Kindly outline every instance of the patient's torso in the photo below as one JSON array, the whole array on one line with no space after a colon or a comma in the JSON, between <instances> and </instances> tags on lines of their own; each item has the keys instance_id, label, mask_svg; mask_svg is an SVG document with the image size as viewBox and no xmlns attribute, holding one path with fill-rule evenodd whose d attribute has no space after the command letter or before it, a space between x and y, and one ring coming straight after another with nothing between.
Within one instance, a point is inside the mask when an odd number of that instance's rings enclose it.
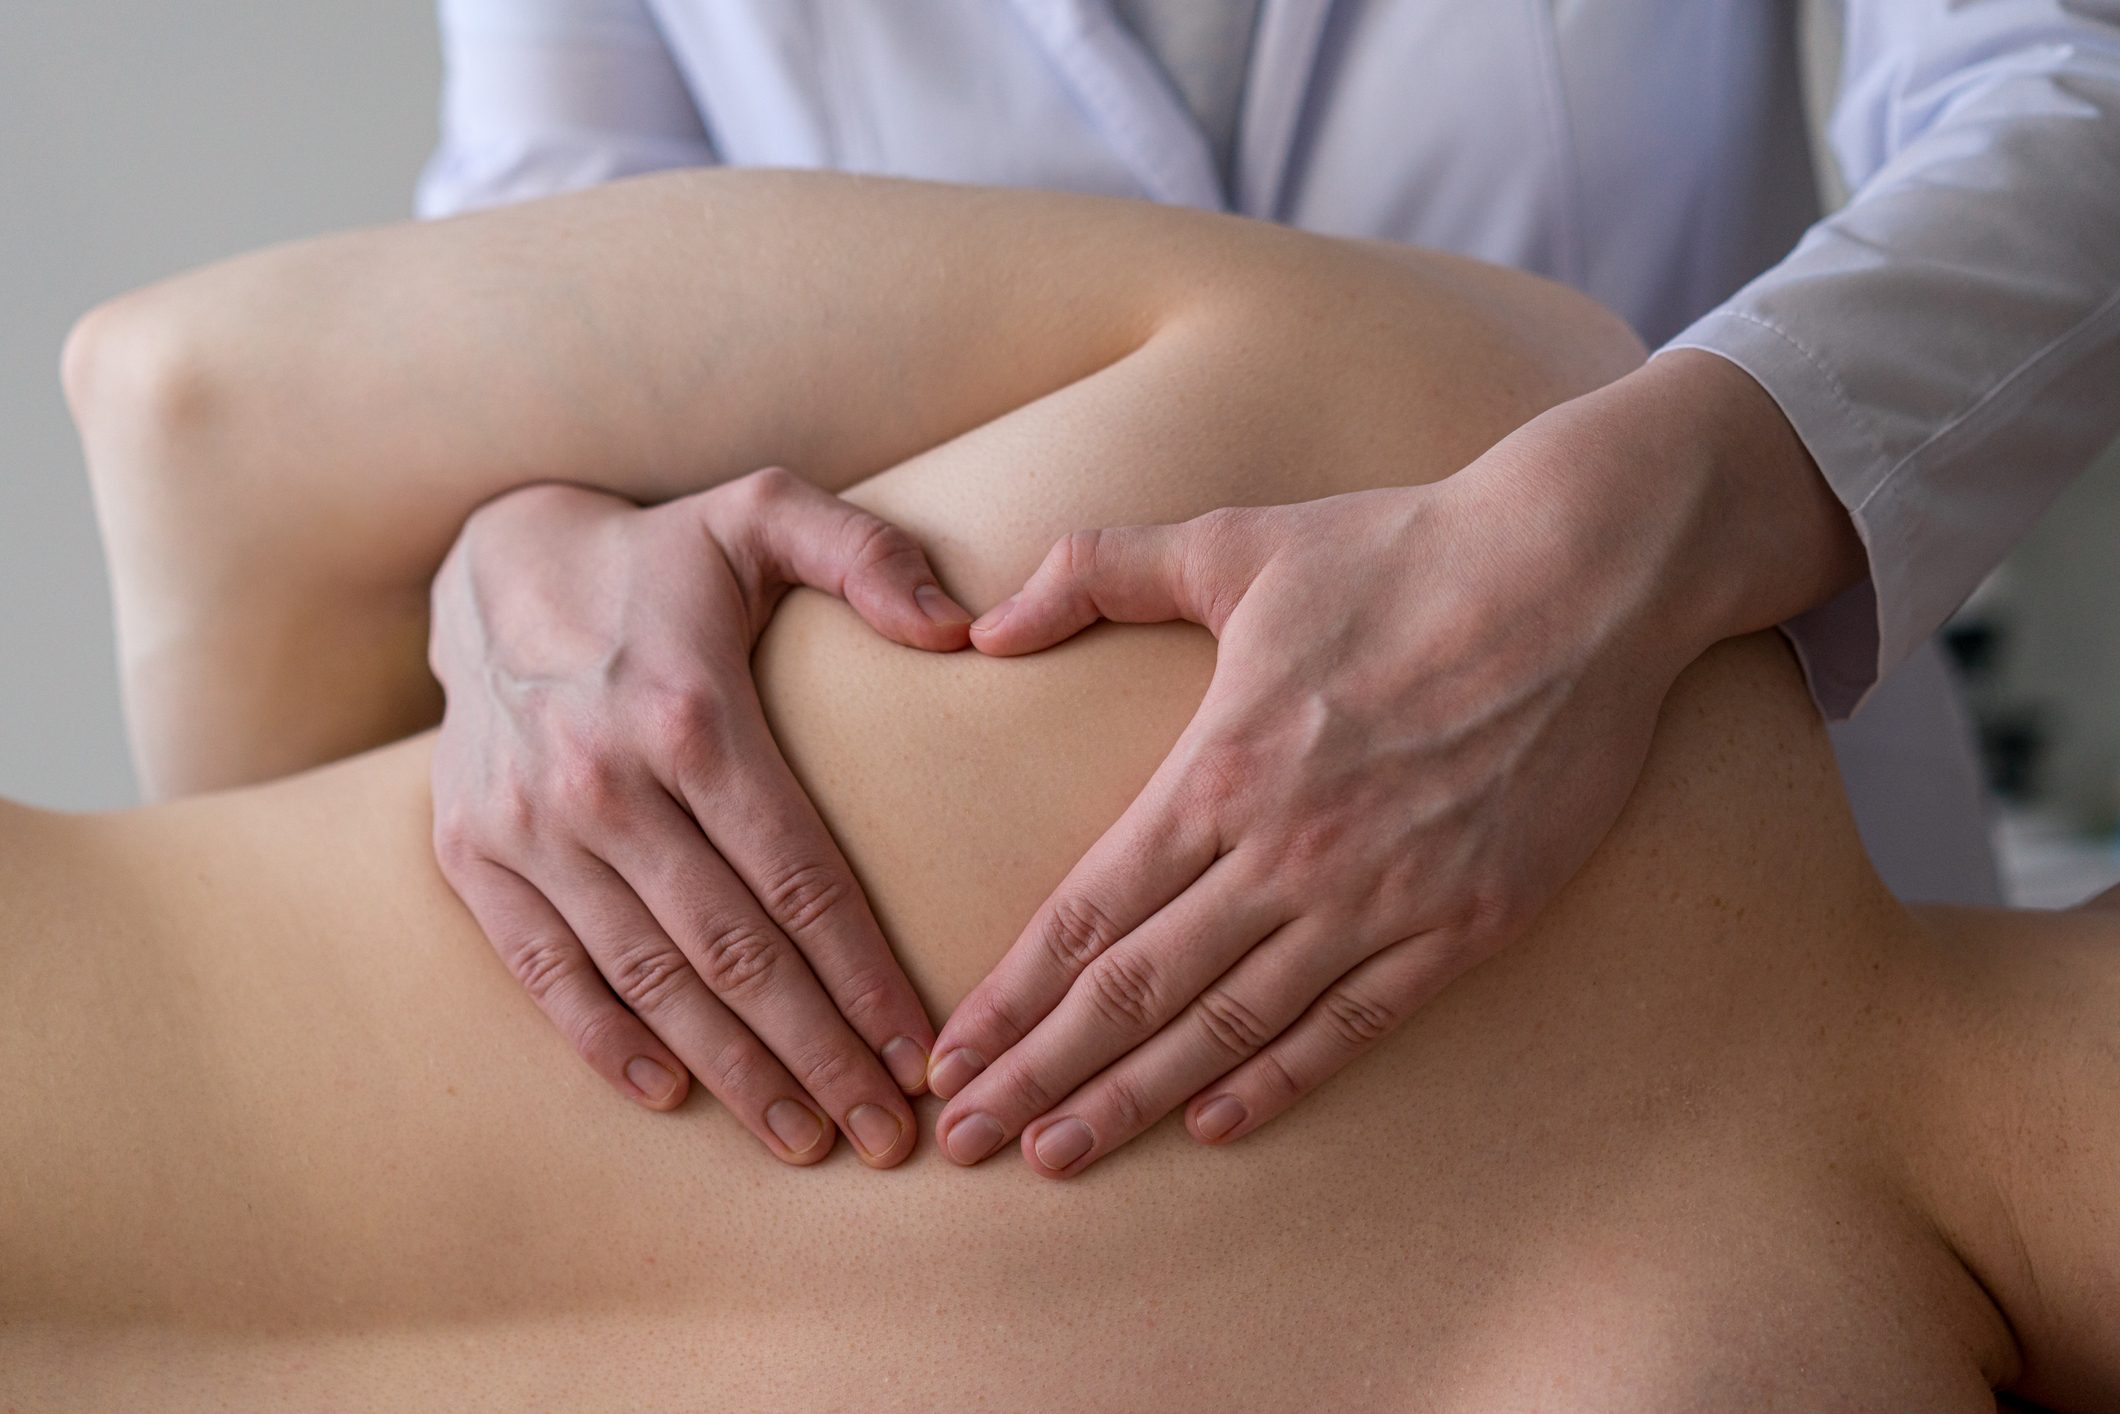
<instances>
[{"instance_id":1,"label":"patient's torso","mask_svg":"<svg viewBox=\"0 0 2120 1414\"><path fill-rule=\"evenodd\" d=\"M1417 1408L1982 1407L1986 1386L1964 1352L1979 1326L1961 1274L1892 1189L1879 1157L1896 1083L1871 1045L1895 944L1868 922L1861 869L1831 843L1846 827L1817 773L1831 769L1777 645L1730 647L1674 701L1648 785L1557 916L1311 1100L1239 1146L1207 1151L1168 1124L1076 1182L1037 1179L1011 1154L964 1172L926 1148L899 1172L875 1174L842 1154L812 1172L783 1169L701 1096L672 1118L624 1106L579 1065L488 952L427 864L423 749L416 744L267 792L46 832L44 872L115 864L133 881L81 899L159 1006L120 1039L141 1062L101 1123L58 1137L42 1160L80 1174L66 1218L91 1236L14 1268L71 1294L30 1308L0 1282L1 1383L176 1406L207 1395L372 1406L664 1401L711 1407L1382 1407ZM934 1006L962 993L1179 727L1211 664L1206 640L1186 630L1104 630L1065 652L1019 663L926 659L872 642L836 605L798 600L763 660L782 733ZM1789 801L1827 817L1793 829Z\"/></svg>"},{"instance_id":2,"label":"patient's torso","mask_svg":"<svg viewBox=\"0 0 2120 1414\"><path fill-rule=\"evenodd\" d=\"M1921 1080L1899 1060L1905 926L1862 866L1820 732L1783 649L1763 639L1722 649L1674 695L1643 786L1612 839L1529 938L1471 975L1320 1093L1242 1143L1210 1151L1167 1123L1074 1182L1036 1179L1011 1152L966 1172L924 1148L900 1170L875 1174L843 1154L810 1171L783 1169L701 1094L673 1117L626 1106L577 1061L482 942L431 864L424 745L415 743L280 786L99 822L1 815L0 886L16 931L0 941L0 1311L0 1405L570 1407L1699 1409L1988 1407L1971 1351L1997 1336L1980 1296L1899 1188L1889 1155ZM1058 652L1011 662L925 656L880 643L838 606L805 594L785 604L758 657L775 727L938 1016L1001 954L1037 903L1146 778L1206 685L1213 645L1194 629L1100 629ZM1082 434L1114 416L1093 378L1034 416L975 434L871 485L865 497L923 538L965 599L991 603L1062 530L1351 488L1289 479L1271 435L1235 427L1218 485L1179 485L1149 476L1156 426L1127 424L1135 470ZM1362 400L1433 390L1438 433L1430 467L1367 448L1400 476L1441 476L1525 412L1414 344L1367 389L1334 379L1319 422L1360 447Z\"/></svg>"}]
</instances>

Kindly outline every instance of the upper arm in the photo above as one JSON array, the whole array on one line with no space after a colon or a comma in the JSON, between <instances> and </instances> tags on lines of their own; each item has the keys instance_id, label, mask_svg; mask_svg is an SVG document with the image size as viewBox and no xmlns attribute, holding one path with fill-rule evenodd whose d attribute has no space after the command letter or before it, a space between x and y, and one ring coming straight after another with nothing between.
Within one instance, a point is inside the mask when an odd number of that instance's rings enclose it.
<instances>
[{"instance_id":1,"label":"upper arm","mask_svg":"<svg viewBox=\"0 0 2120 1414\"><path fill-rule=\"evenodd\" d=\"M440 18L446 67L440 143L421 178L418 202L421 215L435 216L569 190L652 171L713 163L715 155L697 104L645 0L440 0Z\"/></svg>"}]
</instances>

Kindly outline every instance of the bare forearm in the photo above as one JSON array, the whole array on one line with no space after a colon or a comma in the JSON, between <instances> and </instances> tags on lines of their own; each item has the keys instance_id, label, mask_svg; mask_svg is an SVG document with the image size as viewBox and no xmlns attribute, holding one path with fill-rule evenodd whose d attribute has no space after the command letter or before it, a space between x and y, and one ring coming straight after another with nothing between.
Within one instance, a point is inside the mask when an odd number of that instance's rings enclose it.
<instances>
[{"instance_id":1,"label":"bare forearm","mask_svg":"<svg viewBox=\"0 0 2120 1414\"><path fill-rule=\"evenodd\" d=\"M688 173L444 223L327 237L247 257L150 287L90 315L69 350L68 378L104 513L140 767L155 795L229 784L323 760L423 724L438 701L421 668L425 585L472 508L519 485L559 479L656 502L777 462L829 487L839 487L1077 379L1141 344L1236 225L1127 203L780 174Z\"/></svg>"},{"instance_id":2,"label":"bare forearm","mask_svg":"<svg viewBox=\"0 0 2120 1414\"><path fill-rule=\"evenodd\" d=\"M1192 244L1217 224L1133 204L820 176L727 171L684 173L426 226L403 226L301 242L185 275L117 302L86 321L84 344L121 337L145 348L152 398L222 485L255 502L299 491L318 538L301 556L356 557L348 542L371 530L390 553L356 552L368 571L431 570L471 506L516 485L566 479L647 501L667 499L779 460L829 487L892 463L1113 360L1144 336L1180 263L1170 255L1174 225ZM91 400L104 371L88 366L80 377Z\"/></svg>"},{"instance_id":3,"label":"bare forearm","mask_svg":"<svg viewBox=\"0 0 2120 1414\"><path fill-rule=\"evenodd\" d=\"M1603 394L1625 404L1631 424L1652 429L1671 455L1659 464L1644 458L1660 481L1635 488L1637 494L1665 499L1678 515L1685 551L1670 576L1669 602L1684 609L1682 633L1703 650L1712 642L1773 626L1828 601L1867 573L1867 562L1853 523L1785 416L1750 374L1716 354L1690 349L1663 354Z\"/></svg>"}]
</instances>

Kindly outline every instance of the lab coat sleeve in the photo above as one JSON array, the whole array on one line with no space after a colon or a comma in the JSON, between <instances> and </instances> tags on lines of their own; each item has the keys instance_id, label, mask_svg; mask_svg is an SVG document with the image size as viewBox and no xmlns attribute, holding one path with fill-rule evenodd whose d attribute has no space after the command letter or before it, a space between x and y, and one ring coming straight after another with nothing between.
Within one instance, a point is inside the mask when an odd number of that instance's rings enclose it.
<instances>
[{"instance_id":1,"label":"lab coat sleeve","mask_svg":"<svg viewBox=\"0 0 2120 1414\"><path fill-rule=\"evenodd\" d=\"M1790 255L1668 345L1712 350L1744 367L1776 399L1851 515L1869 556L1868 581L1787 625L1822 709L1843 718L1959 605L2064 486L2120 431L2120 0L1848 0L1844 73L1829 136L1853 196L1843 209L1817 224Z\"/></svg>"},{"instance_id":2,"label":"lab coat sleeve","mask_svg":"<svg viewBox=\"0 0 2120 1414\"><path fill-rule=\"evenodd\" d=\"M697 104L645 0L439 0L445 70L440 143L421 176L417 204L421 216L436 216L569 190L648 171L710 163L716 159Z\"/></svg>"}]
</instances>

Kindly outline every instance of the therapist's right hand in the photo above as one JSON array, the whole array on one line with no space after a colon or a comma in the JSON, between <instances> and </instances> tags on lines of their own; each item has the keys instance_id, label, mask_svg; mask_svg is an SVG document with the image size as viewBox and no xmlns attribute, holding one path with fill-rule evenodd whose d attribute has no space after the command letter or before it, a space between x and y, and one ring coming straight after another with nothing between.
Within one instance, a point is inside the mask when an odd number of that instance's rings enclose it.
<instances>
[{"instance_id":1,"label":"therapist's right hand","mask_svg":"<svg viewBox=\"0 0 2120 1414\"><path fill-rule=\"evenodd\" d=\"M621 1094L655 1110L677 1106L694 1074L782 1161L804 1165L824 1156L840 1128L866 1163L887 1168L911 1153L915 1122L904 1095L920 1090L935 1033L843 858L770 736L751 674L751 652L780 597L797 583L842 596L877 632L908 646L945 652L967 645L970 617L941 590L923 552L905 533L777 468L654 509L569 486L534 486L491 502L473 515L434 583L430 662L448 697L433 766L436 850L444 873L510 969L587 1062Z\"/></svg>"}]
</instances>

